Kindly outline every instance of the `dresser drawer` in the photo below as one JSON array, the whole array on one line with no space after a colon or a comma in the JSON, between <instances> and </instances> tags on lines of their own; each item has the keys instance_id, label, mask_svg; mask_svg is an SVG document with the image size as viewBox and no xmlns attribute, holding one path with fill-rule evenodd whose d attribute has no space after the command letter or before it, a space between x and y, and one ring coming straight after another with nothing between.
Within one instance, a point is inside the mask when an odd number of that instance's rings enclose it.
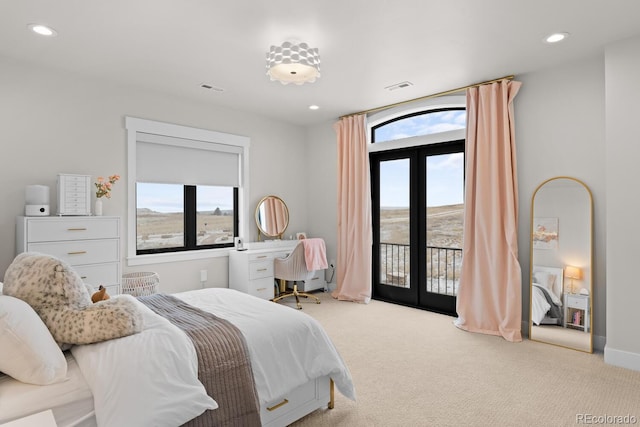
<instances>
[{"instance_id":1,"label":"dresser drawer","mask_svg":"<svg viewBox=\"0 0 640 427\"><path fill-rule=\"evenodd\" d=\"M78 265L73 267L78 273L85 283L90 285L97 289L100 284L106 287L119 284L120 280L119 269L119 264L114 262L115 263Z\"/></svg>"},{"instance_id":2,"label":"dresser drawer","mask_svg":"<svg viewBox=\"0 0 640 427\"><path fill-rule=\"evenodd\" d=\"M268 277L272 277L274 273L273 259L269 259L268 261L258 262L253 262L249 263L249 279L251 280Z\"/></svg>"},{"instance_id":3,"label":"dresser drawer","mask_svg":"<svg viewBox=\"0 0 640 427\"><path fill-rule=\"evenodd\" d=\"M106 262L119 262L119 239L105 239L101 240L64 241L60 242L32 243L27 244L27 251L32 252L38 252L52 255L63 260L72 266L88 264L94 264Z\"/></svg>"},{"instance_id":4,"label":"dresser drawer","mask_svg":"<svg viewBox=\"0 0 640 427\"><path fill-rule=\"evenodd\" d=\"M119 236L119 222L117 218L73 219L66 218L63 220L40 220L29 221L27 233L27 242L31 243L36 242L65 241L76 240L111 238L115 238Z\"/></svg>"}]
</instances>

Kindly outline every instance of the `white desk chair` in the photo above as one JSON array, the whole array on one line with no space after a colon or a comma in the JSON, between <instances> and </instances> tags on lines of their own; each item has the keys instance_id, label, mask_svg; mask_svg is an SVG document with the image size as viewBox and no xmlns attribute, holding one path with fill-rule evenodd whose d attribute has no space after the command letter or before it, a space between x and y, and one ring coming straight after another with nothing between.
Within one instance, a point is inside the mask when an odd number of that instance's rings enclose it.
<instances>
[{"instance_id":1,"label":"white desk chair","mask_svg":"<svg viewBox=\"0 0 640 427\"><path fill-rule=\"evenodd\" d=\"M310 298L315 299L317 304L320 304L320 299L312 294L297 291L297 281L303 281L310 280L313 276L314 271L308 271L306 266L305 257L305 248L302 242L299 242L291 253L285 258L278 258L274 259L274 277L280 281L280 288L281 294L272 300L275 302L291 296L295 297L298 310L303 308L300 303L299 297ZM286 291L286 281L293 281L293 290L289 292Z\"/></svg>"}]
</instances>

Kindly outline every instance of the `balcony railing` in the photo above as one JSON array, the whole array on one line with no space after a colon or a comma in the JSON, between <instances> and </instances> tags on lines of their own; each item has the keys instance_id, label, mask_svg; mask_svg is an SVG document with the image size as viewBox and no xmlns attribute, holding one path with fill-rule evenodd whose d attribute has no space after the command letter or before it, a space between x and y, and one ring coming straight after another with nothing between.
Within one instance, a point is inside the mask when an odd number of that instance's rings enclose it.
<instances>
[{"instance_id":1,"label":"balcony railing","mask_svg":"<svg viewBox=\"0 0 640 427\"><path fill-rule=\"evenodd\" d=\"M462 249L427 246L426 259L426 291L435 293L456 296L458 289L460 271L462 263ZM380 280L382 284L408 288L410 284L410 246L405 244L380 243Z\"/></svg>"}]
</instances>

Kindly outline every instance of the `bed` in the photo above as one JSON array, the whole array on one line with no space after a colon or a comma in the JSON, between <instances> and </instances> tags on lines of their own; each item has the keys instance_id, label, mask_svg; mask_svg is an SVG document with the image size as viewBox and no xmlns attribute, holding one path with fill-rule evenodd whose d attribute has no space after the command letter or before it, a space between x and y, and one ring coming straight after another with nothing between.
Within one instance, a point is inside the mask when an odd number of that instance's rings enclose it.
<instances>
[{"instance_id":1,"label":"bed","mask_svg":"<svg viewBox=\"0 0 640 427\"><path fill-rule=\"evenodd\" d=\"M563 284L563 269L559 268L533 265L532 269L531 310L532 322L536 325L563 325L563 318L564 312L562 304Z\"/></svg>"},{"instance_id":2,"label":"bed","mask_svg":"<svg viewBox=\"0 0 640 427\"><path fill-rule=\"evenodd\" d=\"M144 330L138 334L93 344L75 346L65 353L67 368L64 381L42 386L27 384L0 373L0 424L51 408L58 426L178 426L190 421L192 425L210 425L206 421L196 422L201 414L226 409L218 406L219 399L208 395L197 374L203 372L200 357L185 332L157 313L139 299L135 299L144 318ZM334 385L346 397L355 400L355 393L349 370L320 324L305 313L233 290L224 288L209 288L170 295L190 307L196 307L234 325L244 337L259 408L259 424L270 427L287 425L319 408L332 407ZM238 384L226 384L220 387L236 387ZM118 298L134 298L127 295Z\"/></svg>"}]
</instances>

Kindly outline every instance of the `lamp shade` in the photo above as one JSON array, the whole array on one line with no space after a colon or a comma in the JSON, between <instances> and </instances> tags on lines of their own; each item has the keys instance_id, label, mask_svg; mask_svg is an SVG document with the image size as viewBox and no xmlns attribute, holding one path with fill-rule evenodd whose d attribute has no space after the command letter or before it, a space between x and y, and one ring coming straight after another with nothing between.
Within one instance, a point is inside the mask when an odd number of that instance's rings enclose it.
<instances>
[{"instance_id":1,"label":"lamp shade","mask_svg":"<svg viewBox=\"0 0 640 427\"><path fill-rule=\"evenodd\" d=\"M566 266L565 271L565 277L567 277L573 279L581 279L582 277L582 272L580 268L573 266Z\"/></svg>"},{"instance_id":2,"label":"lamp shade","mask_svg":"<svg viewBox=\"0 0 640 427\"><path fill-rule=\"evenodd\" d=\"M317 48L311 48L305 43L299 43L285 42L280 46L272 46L266 56L266 61L267 75L269 75L272 81L279 81L283 84L293 83L299 85L309 82L315 82L316 78L320 77L320 60Z\"/></svg>"}]
</instances>

